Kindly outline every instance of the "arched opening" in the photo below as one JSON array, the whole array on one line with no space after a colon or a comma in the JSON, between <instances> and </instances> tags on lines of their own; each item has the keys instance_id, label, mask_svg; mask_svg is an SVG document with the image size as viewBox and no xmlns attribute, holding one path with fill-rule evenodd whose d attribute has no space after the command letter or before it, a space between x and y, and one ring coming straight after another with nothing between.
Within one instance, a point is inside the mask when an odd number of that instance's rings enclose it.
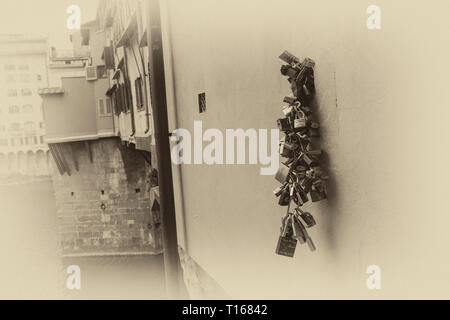
<instances>
[{"instance_id":1,"label":"arched opening","mask_svg":"<svg viewBox=\"0 0 450 320\"><path fill-rule=\"evenodd\" d=\"M42 150L38 150L36 153L36 174L39 175L48 175L49 173L48 168L46 155L44 151Z\"/></svg>"},{"instance_id":2,"label":"arched opening","mask_svg":"<svg viewBox=\"0 0 450 320\"><path fill-rule=\"evenodd\" d=\"M17 156L16 154L11 152L11 153L8 154L8 174L18 173L18 167Z\"/></svg>"},{"instance_id":3,"label":"arched opening","mask_svg":"<svg viewBox=\"0 0 450 320\"><path fill-rule=\"evenodd\" d=\"M36 156L34 152L30 151L28 151L26 155L27 164L27 168L26 173L30 175L36 175L37 172L36 171L37 167L36 162Z\"/></svg>"},{"instance_id":4,"label":"arched opening","mask_svg":"<svg viewBox=\"0 0 450 320\"><path fill-rule=\"evenodd\" d=\"M18 168L18 172L22 174L26 174L27 168L27 162L26 155L23 151L19 151L17 156Z\"/></svg>"},{"instance_id":5,"label":"arched opening","mask_svg":"<svg viewBox=\"0 0 450 320\"><path fill-rule=\"evenodd\" d=\"M8 174L8 169L9 171L8 164L8 158L6 154L0 153L0 175L4 176Z\"/></svg>"}]
</instances>

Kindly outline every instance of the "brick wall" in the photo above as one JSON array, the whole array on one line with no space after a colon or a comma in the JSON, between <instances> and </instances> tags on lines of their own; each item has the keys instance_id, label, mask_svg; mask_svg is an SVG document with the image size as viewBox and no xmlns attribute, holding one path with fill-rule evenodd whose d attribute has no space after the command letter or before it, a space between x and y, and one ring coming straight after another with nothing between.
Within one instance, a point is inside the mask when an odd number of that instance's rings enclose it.
<instances>
[{"instance_id":1,"label":"brick wall","mask_svg":"<svg viewBox=\"0 0 450 320\"><path fill-rule=\"evenodd\" d=\"M152 169L139 152L121 144L117 138L109 138L89 142L92 158L92 163L85 142L60 143L59 147L72 174L61 175L53 164L52 177L56 201L61 249L64 255L72 254L145 252L159 250L161 241L155 238L155 227L159 228L159 214L153 214L151 210L154 200L150 191L152 186L150 175Z\"/></svg>"}]
</instances>

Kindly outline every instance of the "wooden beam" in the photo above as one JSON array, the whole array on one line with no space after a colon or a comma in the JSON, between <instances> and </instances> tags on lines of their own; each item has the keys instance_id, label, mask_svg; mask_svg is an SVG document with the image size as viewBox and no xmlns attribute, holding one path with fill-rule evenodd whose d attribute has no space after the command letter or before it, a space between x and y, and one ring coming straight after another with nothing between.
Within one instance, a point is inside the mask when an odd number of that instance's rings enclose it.
<instances>
[{"instance_id":1,"label":"wooden beam","mask_svg":"<svg viewBox=\"0 0 450 320\"><path fill-rule=\"evenodd\" d=\"M93 163L93 159L90 145L90 141L88 140L84 142L86 150L88 154L90 162Z\"/></svg>"}]
</instances>

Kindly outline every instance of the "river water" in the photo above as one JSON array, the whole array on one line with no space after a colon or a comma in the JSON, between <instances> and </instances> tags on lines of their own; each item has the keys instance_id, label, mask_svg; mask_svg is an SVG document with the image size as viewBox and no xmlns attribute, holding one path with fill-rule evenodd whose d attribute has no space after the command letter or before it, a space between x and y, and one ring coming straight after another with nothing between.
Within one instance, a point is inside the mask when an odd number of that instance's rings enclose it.
<instances>
[{"instance_id":1,"label":"river water","mask_svg":"<svg viewBox=\"0 0 450 320\"><path fill-rule=\"evenodd\" d=\"M57 217L52 182L50 178L32 182L0 184L0 299L165 299L163 260L162 255L142 256L62 258L58 248ZM81 288L69 290L66 285L66 281L69 276L66 271L70 265L76 265L80 267Z\"/></svg>"}]
</instances>

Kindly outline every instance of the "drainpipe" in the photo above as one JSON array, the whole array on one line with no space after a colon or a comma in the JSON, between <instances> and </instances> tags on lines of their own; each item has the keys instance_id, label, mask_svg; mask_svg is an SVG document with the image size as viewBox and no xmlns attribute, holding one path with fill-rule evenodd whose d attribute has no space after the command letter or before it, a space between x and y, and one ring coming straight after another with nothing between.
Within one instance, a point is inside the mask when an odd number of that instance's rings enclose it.
<instances>
[{"instance_id":1,"label":"drainpipe","mask_svg":"<svg viewBox=\"0 0 450 320\"><path fill-rule=\"evenodd\" d=\"M168 118L166 96L165 77L160 16L159 0L147 0L147 34L149 57L150 89L152 93L152 108L154 119L154 125L158 173L160 200L160 207L162 219L162 229L166 288L169 298L178 298L181 294L181 270L178 249L173 184L169 139Z\"/></svg>"}]
</instances>

